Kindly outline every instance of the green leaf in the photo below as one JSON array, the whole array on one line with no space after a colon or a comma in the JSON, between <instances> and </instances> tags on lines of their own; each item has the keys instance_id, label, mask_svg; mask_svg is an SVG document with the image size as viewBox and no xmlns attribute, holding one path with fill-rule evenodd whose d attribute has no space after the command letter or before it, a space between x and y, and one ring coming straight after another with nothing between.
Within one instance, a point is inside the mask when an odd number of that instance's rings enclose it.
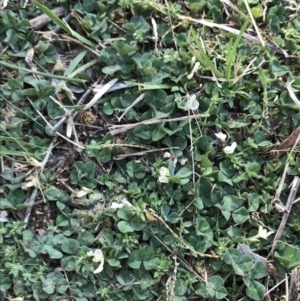
<instances>
[{"instance_id":1,"label":"green leaf","mask_svg":"<svg viewBox=\"0 0 300 301\"><path fill-rule=\"evenodd\" d=\"M285 267L288 269L293 269L300 266L300 249L296 248L292 246L283 244L284 243L280 243L276 246L282 250L283 248L283 251L281 251L275 252L274 257L277 260Z\"/></svg>"},{"instance_id":2,"label":"green leaf","mask_svg":"<svg viewBox=\"0 0 300 301\"><path fill-rule=\"evenodd\" d=\"M163 125L161 124L158 125L153 129L152 134L152 140L154 141L158 141L162 139L166 134L166 132Z\"/></svg>"},{"instance_id":3,"label":"green leaf","mask_svg":"<svg viewBox=\"0 0 300 301\"><path fill-rule=\"evenodd\" d=\"M135 230L133 226L127 221L122 221L118 222L118 227L120 231L120 232L125 233L134 232Z\"/></svg>"},{"instance_id":4,"label":"green leaf","mask_svg":"<svg viewBox=\"0 0 300 301\"><path fill-rule=\"evenodd\" d=\"M119 55L126 55L138 49L137 46L132 46L126 45L123 41L119 40L118 41L114 41L112 44L113 47L115 48Z\"/></svg>"},{"instance_id":5,"label":"green leaf","mask_svg":"<svg viewBox=\"0 0 300 301\"><path fill-rule=\"evenodd\" d=\"M25 195L23 191L20 189L15 189L17 190L10 191L7 197L8 201L14 206L16 206L23 203L25 199Z\"/></svg>"},{"instance_id":6,"label":"green leaf","mask_svg":"<svg viewBox=\"0 0 300 301\"><path fill-rule=\"evenodd\" d=\"M0 202L0 209L3 210L7 209L11 209L15 210L16 208L10 203L12 202L10 202L6 199L2 199Z\"/></svg>"},{"instance_id":7,"label":"green leaf","mask_svg":"<svg viewBox=\"0 0 300 301\"><path fill-rule=\"evenodd\" d=\"M227 295L228 294L226 288L224 287L217 287L215 294L216 298L216 299L220 300L224 299Z\"/></svg>"},{"instance_id":8,"label":"green leaf","mask_svg":"<svg viewBox=\"0 0 300 301\"><path fill-rule=\"evenodd\" d=\"M5 274L1 272L0 273L0 291L5 292L10 288L12 284L12 280L8 277L5 277Z\"/></svg>"},{"instance_id":9,"label":"green leaf","mask_svg":"<svg viewBox=\"0 0 300 301\"><path fill-rule=\"evenodd\" d=\"M284 65L281 65L279 61L275 60L274 60L270 62L270 68L272 72L273 72L276 77L285 75L287 73L290 71L288 67Z\"/></svg>"},{"instance_id":10,"label":"green leaf","mask_svg":"<svg viewBox=\"0 0 300 301\"><path fill-rule=\"evenodd\" d=\"M151 138L151 133L152 131L150 126L148 125L142 125L144 124L137 126L133 131L134 135L140 138L147 140Z\"/></svg>"},{"instance_id":11,"label":"green leaf","mask_svg":"<svg viewBox=\"0 0 300 301\"><path fill-rule=\"evenodd\" d=\"M139 254L143 261L147 261L153 258L154 257L154 253L152 248L148 245L145 245L144 247L139 250Z\"/></svg>"},{"instance_id":12,"label":"green leaf","mask_svg":"<svg viewBox=\"0 0 300 301\"><path fill-rule=\"evenodd\" d=\"M43 281L42 290L46 293L50 295L54 293L55 289L55 284L52 279L47 279Z\"/></svg>"},{"instance_id":13,"label":"green leaf","mask_svg":"<svg viewBox=\"0 0 300 301\"><path fill-rule=\"evenodd\" d=\"M175 175L175 177L181 178L185 178L189 177L192 173L191 168L185 167L181 168Z\"/></svg>"},{"instance_id":14,"label":"green leaf","mask_svg":"<svg viewBox=\"0 0 300 301\"><path fill-rule=\"evenodd\" d=\"M180 296L184 296L186 293L187 289L187 285L186 281L185 281L181 279L177 279L175 283L175 287L174 291L175 295Z\"/></svg>"},{"instance_id":15,"label":"green leaf","mask_svg":"<svg viewBox=\"0 0 300 301\"><path fill-rule=\"evenodd\" d=\"M139 217L138 216L134 216L131 220L130 222L131 226L136 230L134 231L140 231L145 227L146 223Z\"/></svg>"},{"instance_id":16,"label":"green leaf","mask_svg":"<svg viewBox=\"0 0 300 301\"><path fill-rule=\"evenodd\" d=\"M128 263L129 266L134 269L139 269L141 265L142 261L140 257L140 255L138 251L133 251L130 255L130 256L127 263Z\"/></svg>"},{"instance_id":17,"label":"green leaf","mask_svg":"<svg viewBox=\"0 0 300 301\"><path fill-rule=\"evenodd\" d=\"M214 276L213 276L209 278L209 282L213 284L216 288L224 285L224 281L220 276L216 275Z\"/></svg>"},{"instance_id":18,"label":"green leaf","mask_svg":"<svg viewBox=\"0 0 300 301\"><path fill-rule=\"evenodd\" d=\"M232 217L236 224L242 224L249 219L249 214L246 208L244 206L232 212Z\"/></svg>"},{"instance_id":19,"label":"green leaf","mask_svg":"<svg viewBox=\"0 0 300 301\"><path fill-rule=\"evenodd\" d=\"M257 178L258 176L258 174L261 168L261 165L259 163L253 162L255 163L250 163L246 165L246 171L250 178Z\"/></svg>"},{"instance_id":20,"label":"green leaf","mask_svg":"<svg viewBox=\"0 0 300 301\"><path fill-rule=\"evenodd\" d=\"M64 239L61 245L61 247L62 251L68 254L72 254L76 253L76 252L79 247L79 242L77 240L73 239L66 239L68 238Z\"/></svg>"},{"instance_id":21,"label":"green leaf","mask_svg":"<svg viewBox=\"0 0 300 301\"><path fill-rule=\"evenodd\" d=\"M264 295L266 291L266 289L264 285L256 281L251 281L249 286L247 287L246 292L247 296L254 300L261 301L259 300L263 300Z\"/></svg>"},{"instance_id":22,"label":"green leaf","mask_svg":"<svg viewBox=\"0 0 300 301\"><path fill-rule=\"evenodd\" d=\"M65 192L64 191L57 188L53 186L50 186L49 188L44 191L45 197L50 201L59 201L63 203L66 203L69 199L69 195Z\"/></svg>"},{"instance_id":23,"label":"green leaf","mask_svg":"<svg viewBox=\"0 0 300 301\"><path fill-rule=\"evenodd\" d=\"M77 240L80 245L83 246L89 246L94 243L94 238L93 234L87 231L86 231L79 233Z\"/></svg>"},{"instance_id":24,"label":"green leaf","mask_svg":"<svg viewBox=\"0 0 300 301\"><path fill-rule=\"evenodd\" d=\"M107 66L103 68L102 67L102 72L105 74L111 75L111 76L116 72L121 70L123 68L119 65L110 65L112 66Z\"/></svg>"},{"instance_id":25,"label":"green leaf","mask_svg":"<svg viewBox=\"0 0 300 301\"><path fill-rule=\"evenodd\" d=\"M226 252L224 256L224 262L229 265L231 265L234 269L235 273L238 275L245 276L251 269L253 265L252 259L248 256L244 255L241 256L240 252L238 250L230 248Z\"/></svg>"},{"instance_id":26,"label":"green leaf","mask_svg":"<svg viewBox=\"0 0 300 301\"><path fill-rule=\"evenodd\" d=\"M106 148L102 149L99 153L98 158L101 163L106 163L110 161L111 159L111 149L109 148Z\"/></svg>"},{"instance_id":27,"label":"green leaf","mask_svg":"<svg viewBox=\"0 0 300 301\"><path fill-rule=\"evenodd\" d=\"M259 279L265 277L267 273L267 265L260 261L257 261L254 266L251 270L251 277L254 279Z\"/></svg>"}]
</instances>

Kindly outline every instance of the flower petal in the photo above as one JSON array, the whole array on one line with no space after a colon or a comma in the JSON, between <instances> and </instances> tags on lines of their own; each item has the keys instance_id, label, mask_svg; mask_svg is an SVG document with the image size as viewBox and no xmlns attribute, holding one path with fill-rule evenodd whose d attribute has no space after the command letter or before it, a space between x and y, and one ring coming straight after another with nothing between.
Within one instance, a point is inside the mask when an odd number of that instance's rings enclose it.
<instances>
[{"instance_id":1,"label":"flower petal","mask_svg":"<svg viewBox=\"0 0 300 301\"><path fill-rule=\"evenodd\" d=\"M232 146L228 146L224 147L223 151L224 151L225 154L232 154L236 148L237 147L237 143L235 142L234 142L230 145Z\"/></svg>"},{"instance_id":2,"label":"flower petal","mask_svg":"<svg viewBox=\"0 0 300 301\"><path fill-rule=\"evenodd\" d=\"M217 133L214 135L219 139L221 140L219 141L225 142L227 138L227 135L221 132Z\"/></svg>"}]
</instances>

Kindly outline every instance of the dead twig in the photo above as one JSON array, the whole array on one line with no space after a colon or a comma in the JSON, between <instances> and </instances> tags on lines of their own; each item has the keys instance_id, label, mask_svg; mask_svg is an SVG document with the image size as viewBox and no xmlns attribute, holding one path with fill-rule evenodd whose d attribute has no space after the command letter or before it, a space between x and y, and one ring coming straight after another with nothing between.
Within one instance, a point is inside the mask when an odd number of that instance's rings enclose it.
<instances>
[{"instance_id":1,"label":"dead twig","mask_svg":"<svg viewBox=\"0 0 300 301\"><path fill-rule=\"evenodd\" d=\"M42 14L42 15L35 17L37 18L32 19L29 21L33 30L37 30L43 27L48 24L51 20L46 14ZM59 17L65 15L66 9L65 7L62 6L51 9L53 10L51 11Z\"/></svg>"}]
</instances>

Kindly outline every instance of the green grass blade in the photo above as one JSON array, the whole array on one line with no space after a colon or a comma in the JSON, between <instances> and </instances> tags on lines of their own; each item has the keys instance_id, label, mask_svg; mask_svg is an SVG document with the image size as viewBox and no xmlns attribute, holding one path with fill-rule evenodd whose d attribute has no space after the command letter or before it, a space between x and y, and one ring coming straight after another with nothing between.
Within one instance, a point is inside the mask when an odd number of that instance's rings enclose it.
<instances>
[{"instance_id":1,"label":"green grass blade","mask_svg":"<svg viewBox=\"0 0 300 301\"><path fill-rule=\"evenodd\" d=\"M148 90L165 89L172 89L173 87L172 85L164 84L147 84L139 83L128 81L123 81L127 84L132 86L136 86L144 90Z\"/></svg>"},{"instance_id":2,"label":"green grass blade","mask_svg":"<svg viewBox=\"0 0 300 301\"><path fill-rule=\"evenodd\" d=\"M90 41L79 34L70 28L70 27L66 22L62 20L56 15L48 8L37 1L36 0L32 0L32 3L36 6L45 14L57 25L59 26L64 30L73 36L86 45L91 46L89 47L94 47L97 45L96 44Z\"/></svg>"},{"instance_id":3,"label":"green grass blade","mask_svg":"<svg viewBox=\"0 0 300 301\"><path fill-rule=\"evenodd\" d=\"M47 7L43 5L37 1L36 0L32 0L32 3L36 6L45 14L57 25L61 27L62 29L71 34L70 30L69 29L63 21L54 13Z\"/></svg>"},{"instance_id":4,"label":"green grass blade","mask_svg":"<svg viewBox=\"0 0 300 301\"><path fill-rule=\"evenodd\" d=\"M195 49L192 50L192 52L200 63L202 63L200 64L206 68L209 68L217 77L221 78L223 77L221 73L218 71L213 63L207 55L203 49L202 46L199 41L193 28L191 28L191 32L193 37L193 39L197 47L197 50Z\"/></svg>"},{"instance_id":5,"label":"green grass blade","mask_svg":"<svg viewBox=\"0 0 300 301\"><path fill-rule=\"evenodd\" d=\"M236 50L238 46L243 34L248 26L249 20L246 20L243 25L239 34L236 39L234 44L232 48L231 47L231 40L230 42L230 46L227 58L227 63L225 73L225 78L229 80L231 76L231 69L232 63L236 53Z\"/></svg>"},{"instance_id":6,"label":"green grass blade","mask_svg":"<svg viewBox=\"0 0 300 301\"><path fill-rule=\"evenodd\" d=\"M65 70L64 75L64 76L68 76L69 75L74 71L77 66L85 56L88 52L89 51L85 50L81 52L70 62L70 63L67 69Z\"/></svg>"},{"instance_id":7,"label":"green grass blade","mask_svg":"<svg viewBox=\"0 0 300 301\"><path fill-rule=\"evenodd\" d=\"M0 155L6 156L7 155L14 156L27 157L29 156L36 157L36 154L25 152L10 150L3 148L5 147L0 147Z\"/></svg>"},{"instance_id":8,"label":"green grass blade","mask_svg":"<svg viewBox=\"0 0 300 301\"><path fill-rule=\"evenodd\" d=\"M89 62L84 65L81 66L70 74L69 77L73 78L73 77L82 72L88 68L99 62L100 62L100 58L97 58Z\"/></svg>"},{"instance_id":9,"label":"green grass blade","mask_svg":"<svg viewBox=\"0 0 300 301\"><path fill-rule=\"evenodd\" d=\"M39 75L50 78L58 79L62 80L67 81L78 83L84 83L87 81L85 80L76 78L72 78L64 76L62 76L40 72L39 71L35 71L21 67L15 64L11 64L7 62L1 61L0 60L0 65L4 66L8 68L15 69L26 72L30 74L34 74Z\"/></svg>"}]
</instances>

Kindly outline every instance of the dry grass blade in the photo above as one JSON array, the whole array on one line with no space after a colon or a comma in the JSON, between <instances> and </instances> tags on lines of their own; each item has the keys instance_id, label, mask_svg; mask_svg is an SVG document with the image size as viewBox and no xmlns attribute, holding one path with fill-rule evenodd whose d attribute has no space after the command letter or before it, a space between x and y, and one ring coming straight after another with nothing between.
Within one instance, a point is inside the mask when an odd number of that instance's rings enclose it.
<instances>
[{"instance_id":1,"label":"dry grass blade","mask_svg":"<svg viewBox=\"0 0 300 301\"><path fill-rule=\"evenodd\" d=\"M229 0L222 0L220 1L224 3L222 4L225 4L229 6L231 8L236 12L238 13L246 19L248 17L239 9Z\"/></svg>"},{"instance_id":2,"label":"dry grass blade","mask_svg":"<svg viewBox=\"0 0 300 301\"><path fill-rule=\"evenodd\" d=\"M293 131L291 135L282 142L280 144L276 149L271 151L272 155L271 153L272 158L280 158L290 147L294 145L300 133L300 127L297 128L297 129Z\"/></svg>"},{"instance_id":3,"label":"dry grass blade","mask_svg":"<svg viewBox=\"0 0 300 301\"><path fill-rule=\"evenodd\" d=\"M24 220L25 226L24 224L24 229L26 228L29 220L32 209L32 207L35 202L36 198L38 195L38 188L34 188L33 192L32 192L30 197L24 202L29 206L26 211ZM46 154L40 168L39 173L43 173L45 167L50 157L52 151L55 145L56 138L55 137L49 146Z\"/></svg>"},{"instance_id":4,"label":"dry grass blade","mask_svg":"<svg viewBox=\"0 0 300 301\"><path fill-rule=\"evenodd\" d=\"M142 100L144 99L145 95L145 93L141 94L138 98L135 99L131 105L127 107L121 116L121 117L118 118L119 123L120 122L127 112L138 103Z\"/></svg>"},{"instance_id":5,"label":"dry grass blade","mask_svg":"<svg viewBox=\"0 0 300 301\"><path fill-rule=\"evenodd\" d=\"M160 123L176 121L180 121L189 119L189 117L187 116L169 119L166 119L167 116L168 118L168 114L163 114L162 116L144 121L132 124L118 125L113 125L109 127L109 132L111 135L115 135L126 132L140 125L158 124ZM191 119L195 119L199 118L208 117L211 115L207 114L198 114L190 117Z\"/></svg>"},{"instance_id":6,"label":"dry grass blade","mask_svg":"<svg viewBox=\"0 0 300 301\"><path fill-rule=\"evenodd\" d=\"M286 84L286 87L289 93L289 95L295 103L296 105L300 107L300 102L296 96L291 86L294 81L295 80L292 80L289 78Z\"/></svg>"},{"instance_id":7,"label":"dry grass blade","mask_svg":"<svg viewBox=\"0 0 300 301\"><path fill-rule=\"evenodd\" d=\"M135 156L141 156L145 155L149 153L165 151L165 150L169 150L170 148L162 148L158 149L153 149L137 152L131 152L127 154L120 154L116 156L116 159L120 160L128 157ZM174 147L174 148L171 149L179 149L178 147Z\"/></svg>"},{"instance_id":8,"label":"dry grass blade","mask_svg":"<svg viewBox=\"0 0 300 301\"><path fill-rule=\"evenodd\" d=\"M77 104L78 105L79 105L85 101L85 100L90 94L93 90L98 84L100 80L98 79L92 86L88 88L88 89L82 96L79 100ZM55 131L59 128L59 126L63 124L67 118L69 116L76 111L74 110L76 109L72 109L68 111L67 111L64 117L56 124L52 127L51 133Z\"/></svg>"},{"instance_id":9,"label":"dry grass blade","mask_svg":"<svg viewBox=\"0 0 300 301\"><path fill-rule=\"evenodd\" d=\"M288 294L289 296L287 300L290 301L298 301L300 296L299 297L300 281L300 268L298 267L297 267L292 270L290 278L290 284Z\"/></svg>"},{"instance_id":10,"label":"dry grass blade","mask_svg":"<svg viewBox=\"0 0 300 301\"><path fill-rule=\"evenodd\" d=\"M247 0L244 0L245 5L250 16L252 22L252 26L253 25L255 29L259 40L260 40L261 44L264 48L265 44L265 42L263 40L258 27L253 16Z\"/></svg>"},{"instance_id":11,"label":"dry grass blade","mask_svg":"<svg viewBox=\"0 0 300 301\"><path fill-rule=\"evenodd\" d=\"M292 206L297 194L299 188L300 182L300 178L296 176L293 181L292 184L292 185L285 209L286 209L284 213L279 227L277 231L273 241L272 248L268 256L272 255L276 246L276 245L282 234L286 224L289 215L291 211Z\"/></svg>"},{"instance_id":12,"label":"dry grass blade","mask_svg":"<svg viewBox=\"0 0 300 301\"><path fill-rule=\"evenodd\" d=\"M95 95L92 99L83 109L83 111L88 109L92 107L109 89L119 80L116 78L115 78L103 86Z\"/></svg>"}]
</instances>

